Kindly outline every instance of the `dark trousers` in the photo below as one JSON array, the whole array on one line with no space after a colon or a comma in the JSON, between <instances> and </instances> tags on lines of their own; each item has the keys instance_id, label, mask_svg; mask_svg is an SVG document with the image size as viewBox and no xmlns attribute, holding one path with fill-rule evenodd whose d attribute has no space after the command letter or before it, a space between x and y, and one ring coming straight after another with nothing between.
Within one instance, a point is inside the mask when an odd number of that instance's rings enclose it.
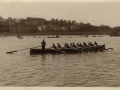
<instances>
[{"instance_id":1,"label":"dark trousers","mask_svg":"<svg viewBox=\"0 0 120 90\"><path fill-rule=\"evenodd\" d=\"M45 46L42 46L42 50L45 50Z\"/></svg>"}]
</instances>

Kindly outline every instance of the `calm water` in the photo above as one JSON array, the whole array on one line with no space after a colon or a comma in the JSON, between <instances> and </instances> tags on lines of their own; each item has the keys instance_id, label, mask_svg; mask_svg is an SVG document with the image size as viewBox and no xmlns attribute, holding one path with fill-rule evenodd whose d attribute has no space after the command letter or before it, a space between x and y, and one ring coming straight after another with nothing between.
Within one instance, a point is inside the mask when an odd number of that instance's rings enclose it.
<instances>
[{"instance_id":1,"label":"calm water","mask_svg":"<svg viewBox=\"0 0 120 90\"><path fill-rule=\"evenodd\" d=\"M24 38L23 39L19 39L14 36L12 37L8 36L10 37L0 37L0 86L45 86L43 87L51 86L64 87L68 86L68 87L72 86L77 87L85 86L86 87L90 86L94 87L95 86L99 87L104 86L120 86L120 37L111 37L107 36L99 37L90 37L70 36L62 36L62 38L46 38L46 36L35 36L37 37L31 36L24 36ZM6 52L15 50L40 46L43 38L44 38L47 43L47 47L50 47L53 43L57 44L58 42L63 46L65 42L69 43L73 42L78 43L76 42L80 42L82 43L83 41L87 42L91 41L92 42L96 41L100 44L106 44L106 48L114 48L114 50L111 50L103 52L93 52L74 54L57 54L53 55L51 54L39 55L35 55L31 56L29 53L29 48L28 50L16 52L12 54L6 54Z\"/></svg>"}]
</instances>

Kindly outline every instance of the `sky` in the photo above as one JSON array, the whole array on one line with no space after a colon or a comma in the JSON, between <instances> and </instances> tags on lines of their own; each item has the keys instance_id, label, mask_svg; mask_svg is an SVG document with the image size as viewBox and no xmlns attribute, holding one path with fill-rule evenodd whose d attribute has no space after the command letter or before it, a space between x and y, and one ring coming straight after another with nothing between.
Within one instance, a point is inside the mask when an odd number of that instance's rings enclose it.
<instances>
[{"instance_id":1,"label":"sky","mask_svg":"<svg viewBox=\"0 0 120 90\"><path fill-rule=\"evenodd\" d=\"M111 27L120 26L120 2L86 2L80 2L76 1L72 2L65 1L61 2L54 2L56 1L50 2L37 2L33 1L29 2L10 2L3 2L0 0L0 16L1 16L6 19L6 18L10 17L17 18L25 18L30 17L45 18L46 20L50 20L51 18L69 20L75 20L77 22L89 23L93 25L100 26L101 24L103 25L107 25Z\"/></svg>"}]
</instances>

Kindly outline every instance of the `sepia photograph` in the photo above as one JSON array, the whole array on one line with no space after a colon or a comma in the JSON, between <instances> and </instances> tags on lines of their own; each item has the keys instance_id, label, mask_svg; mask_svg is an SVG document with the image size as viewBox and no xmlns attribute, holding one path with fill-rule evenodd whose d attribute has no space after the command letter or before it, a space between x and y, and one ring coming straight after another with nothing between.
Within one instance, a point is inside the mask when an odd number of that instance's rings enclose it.
<instances>
[{"instance_id":1,"label":"sepia photograph","mask_svg":"<svg viewBox=\"0 0 120 90\"><path fill-rule=\"evenodd\" d=\"M76 1L70 0L44 0L46 1L40 0L0 0L0 90L4 90L4 87L120 87L120 41L120 0L112 1L114 0L74 0ZM70 88L69 90L75 89L74 88ZM25 89L28 90L33 90L31 89ZM23 90L22 88L18 90ZM35 89L39 90L39 88Z\"/></svg>"}]
</instances>

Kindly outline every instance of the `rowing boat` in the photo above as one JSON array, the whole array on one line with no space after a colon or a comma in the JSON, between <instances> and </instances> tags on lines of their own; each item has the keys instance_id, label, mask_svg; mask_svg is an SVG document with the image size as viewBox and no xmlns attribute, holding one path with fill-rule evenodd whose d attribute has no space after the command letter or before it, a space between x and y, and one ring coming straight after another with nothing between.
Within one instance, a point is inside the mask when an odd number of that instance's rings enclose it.
<instances>
[{"instance_id":1,"label":"rowing boat","mask_svg":"<svg viewBox=\"0 0 120 90\"><path fill-rule=\"evenodd\" d=\"M102 51L105 50L105 45L97 45L97 46L82 48L78 47L80 48L66 48L56 49L48 48L44 50L35 48L34 50L34 48L30 49L30 53L31 55L34 54L55 54L68 53L79 53L89 51L96 51L94 52L98 51Z\"/></svg>"},{"instance_id":2,"label":"rowing boat","mask_svg":"<svg viewBox=\"0 0 120 90\"><path fill-rule=\"evenodd\" d=\"M59 36L57 35L52 37L48 36L48 38L59 38Z\"/></svg>"}]
</instances>

